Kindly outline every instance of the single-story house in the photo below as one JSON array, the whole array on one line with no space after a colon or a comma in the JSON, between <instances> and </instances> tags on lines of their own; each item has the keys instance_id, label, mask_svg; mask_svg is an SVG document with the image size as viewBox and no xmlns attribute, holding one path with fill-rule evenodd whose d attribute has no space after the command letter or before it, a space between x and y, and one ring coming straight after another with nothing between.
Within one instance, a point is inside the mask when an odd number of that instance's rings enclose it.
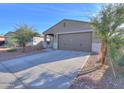
<instances>
[{"instance_id":1,"label":"single-story house","mask_svg":"<svg viewBox=\"0 0 124 93\"><path fill-rule=\"evenodd\" d=\"M5 42L8 47L13 47L20 46L15 42L17 41L12 38L16 36L16 32L10 32L12 31L8 32L3 36L6 38Z\"/></svg>"},{"instance_id":2,"label":"single-story house","mask_svg":"<svg viewBox=\"0 0 124 93\"><path fill-rule=\"evenodd\" d=\"M50 28L44 32L43 31L44 37L45 44L44 42L45 49L46 48L50 48L64 50L72 50L83 51L90 52L92 49L92 31L93 31L91 27L91 24L88 22L73 20L67 19L65 19L61 21Z\"/></svg>"}]
</instances>

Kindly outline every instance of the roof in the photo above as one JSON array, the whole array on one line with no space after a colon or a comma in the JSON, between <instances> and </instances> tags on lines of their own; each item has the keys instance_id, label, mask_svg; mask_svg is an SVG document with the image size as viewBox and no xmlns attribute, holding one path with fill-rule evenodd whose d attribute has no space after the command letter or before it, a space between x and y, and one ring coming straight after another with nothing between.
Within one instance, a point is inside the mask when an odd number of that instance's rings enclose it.
<instances>
[{"instance_id":1,"label":"roof","mask_svg":"<svg viewBox=\"0 0 124 93\"><path fill-rule=\"evenodd\" d=\"M77 20L69 19L64 19L61 21L65 20L68 21L72 21L84 23L90 23L90 22Z\"/></svg>"},{"instance_id":2,"label":"roof","mask_svg":"<svg viewBox=\"0 0 124 93\"><path fill-rule=\"evenodd\" d=\"M4 38L4 36L0 35L0 38Z\"/></svg>"},{"instance_id":3,"label":"roof","mask_svg":"<svg viewBox=\"0 0 124 93\"><path fill-rule=\"evenodd\" d=\"M10 32L12 31L9 32L4 35L5 37L11 35L16 35L16 32Z\"/></svg>"},{"instance_id":4,"label":"roof","mask_svg":"<svg viewBox=\"0 0 124 93\"><path fill-rule=\"evenodd\" d=\"M60 23L64 21L69 21L82 23L91 24L90 22L83 21L70 19L64 19L60 21L56 24L51 27L45 31L44 30L43 34L51 29Z\"/></svg>"}]
</instances>

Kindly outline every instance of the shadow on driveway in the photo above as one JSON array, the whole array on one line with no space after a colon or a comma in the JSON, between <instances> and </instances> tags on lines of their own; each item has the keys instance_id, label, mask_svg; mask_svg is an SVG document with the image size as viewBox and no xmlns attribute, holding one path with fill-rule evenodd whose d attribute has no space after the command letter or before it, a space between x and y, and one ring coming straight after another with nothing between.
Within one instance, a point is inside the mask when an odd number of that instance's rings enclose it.
<instances>
[{"instance_id":1,"label":"shadow on driveway","mask_svg":"<svg viewBox=\"0 0 124 93\"><path fill-rule=\"evenodd\" d=\"M53 73L43 72L45 73L42 73L37 76L34 75L33 77L31 76L33 75L29 76L31 75L27 76L29 75L23 75L23 76L19 78L23 83L25 87L25 88L30 89L58 89L65 88L69 88L71 84L71 81L75 78L69 78L67 77L71 75L74 73L69 73L68 76L61 75L57 75ZM17 79L16 81L15 79L15 81L11 83L15 84L15 86L9 86L6 88L12 89L10 88L14 88L18 86L21 86L20 82L19 84ZM36 77L38 78L33 78L34 77Z\"/></svg>"}]
</instances>

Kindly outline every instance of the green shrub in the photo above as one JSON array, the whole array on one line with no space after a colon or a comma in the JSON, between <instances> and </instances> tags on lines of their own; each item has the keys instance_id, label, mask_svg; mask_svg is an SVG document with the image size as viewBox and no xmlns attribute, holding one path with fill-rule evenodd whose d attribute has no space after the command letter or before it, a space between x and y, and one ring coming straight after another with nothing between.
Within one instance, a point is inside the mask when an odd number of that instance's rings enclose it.
<instances>
[{"instance_id":1,"label":"green shrub","mask_svg":"<svg viewBox=\"0 0 124 93\"><path fill-rule=\"evenodd\" d=\"M8 44L7 46L6 44L1 47L3 48L8 48Z\"/></svg>"},{"instance_id":2,"label":"green shrub","mask_svg":"<svg viewBox=\"0 0 124 93\"><path fill-rule=\"evenodd\" d=\"M16 52L18 50L16 48L12 48L12 49L7 50L7 52Z\"/></svg>"}]
</instances>

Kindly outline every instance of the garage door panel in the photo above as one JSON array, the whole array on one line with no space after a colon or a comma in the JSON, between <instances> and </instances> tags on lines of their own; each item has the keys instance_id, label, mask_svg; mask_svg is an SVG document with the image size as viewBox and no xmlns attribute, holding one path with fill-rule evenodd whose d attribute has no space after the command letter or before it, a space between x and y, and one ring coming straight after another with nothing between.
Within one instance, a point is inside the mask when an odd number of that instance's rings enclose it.
<instances>
[{"instance_id":1,"label":"garage door panel","mask_svg":"<svg viewBox=\"0 0 124 93\"><path fill-rule=\"evenodd\" d=\"M63 34L59 35L59 42L58 40L59 49L66 50L78 50L81 51L79 50L84 51L91 51L91 44L92 46L91 42L92 44L91 40L92 38L91 33L74 33L72 34Z\"/></svg>"}]
</instances>

